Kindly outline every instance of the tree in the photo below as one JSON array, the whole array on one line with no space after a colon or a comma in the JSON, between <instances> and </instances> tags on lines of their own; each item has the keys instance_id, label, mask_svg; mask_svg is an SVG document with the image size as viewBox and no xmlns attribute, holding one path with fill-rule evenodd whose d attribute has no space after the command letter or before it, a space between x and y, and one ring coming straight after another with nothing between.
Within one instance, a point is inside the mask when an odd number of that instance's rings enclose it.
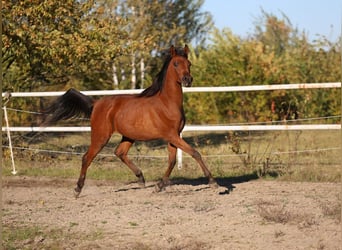
<instances>
[{"instance_id":1,"label":"tree","mask_svg":"<svg viewBox=\"0 0 342 250\"><path fill-rule=\"evenodd\" d=\"M193 42L197 44L203 45L205 41L207 33L213 25L210 13L200 11L204 0L142 0L118 1L118 12L123 19L127 20L127 25L125 28L129 35L127 43L133 44L132 49L128 54L116 59L115 64L116 68L120 67L121 69L116 71L120 79L120 72L133 72L137 73L139 69L138 65L144 65L145 71L140 69L140 73L144 74L146 79L135 77L136 83L132 83L127 78L120 82L121 88L135 88L150 84L160 68L163 58L163 51L167 49L172 45L184 47L184 43L189 43ZM141 84L143 80L147 80L145 84Z\"/></svg>"},{"instance_id":2,"label":"tree","mask_svg":"<svg viewBox=\"0 0 342 250\"><path fill-rule=\"evenodd\" d=\"M125 1L121 0L80 0L53 1L47 0L12 0L4 2L3 8L3 32L2 36L3 68L3 91L30 91L59 90L71 87L82 89L103 89L144 87L142 81L145 80L145 86L151 82L162 64L162 51L175 43L184 46L185 42L190 43L193 39L200 43L204 41L206 32L212 24L210 15L200 10L203 0L146 0L142 1L132 0ZM15 100L14 106L22 101L22 107L29 104L31 110L39 110L39 101L32 100ZM141 78L138 77L139 65L141 69ZM23 119L18 116L18 120Z\"/></svg>"},{"instance_id":3,"label":"tree","mask_svg":"<svg viewBox=\"0 0 342 250\"><path fill-rule=\"evenodd\" d=\"M319 39L313 43L310 42L304 32L299 33L297 29L293 28L289 20L284 16L281 20L273 15L265 13L261 22L257 23L255 34L243 39L235 35L227 28L220 30L214 29L212 33L212 41L206 49L195 49L198 53L193 64L193 75L197 86L213 86L267 84L308 83L333 81L339 81L339 71L340 57L338 44L329 43L325 38ZM215 120L212 116L213 112L217 112L218 116L216 120L221 123L240 122L252 122L256 121L263 122L295 119L300 118L336 115L339 111L339 103L338 90L286 91L275 91L210 94L206 97L205 104L197 94L185 98L187 102L186 106L191 105L190 117L194 123L202 122L207 123ZM203 106L211 107L207 117L203 113Z\"/></svg>"},{"instance_id":4,"label":"tree","mask_svg":"<svg viewBox=\"0 0 342 250\"><path fill-rule=\"evenodd\" d=\"M127 49L123 43L127 33L119 28L125 21L116 16L105 16L99 18L103 10L92 1L81 1L69 0L63 1L13 0L4 2L2 23L3 29L2 39L3 73L3 91L37 91L66 89L70 86L82 89L107 89L110 82L107 73L111 67L112 60ZM40 110L40 99L15 99L11 102L13 106L31 110ZM37 122L30 120L30 115L20 113L10 118L14 122L21 122L25 120L29 122Z\"/></svg>"},{"instance_id":5,"label":"tree","mask_svg":"<svg viewBox=\"0 0 342 250\"><path fill-rule=\"evenodd\" d=\"M73 81L80 82L94 81L94 75L104 74L104 70L110 66L109 62L123 51L121 38L126 36L125 32L121 31L118 24L122 23L122 19L105 17L99 20L98 16L102 10L96 6L93 1L77 1L73 0L59 1L40 1L24 0L22 1L7 1L4 6L3 31L3 61L4 83L5 89L16 91L34 90L59 85L63 86Z\"/></svg>"}]
</instances>

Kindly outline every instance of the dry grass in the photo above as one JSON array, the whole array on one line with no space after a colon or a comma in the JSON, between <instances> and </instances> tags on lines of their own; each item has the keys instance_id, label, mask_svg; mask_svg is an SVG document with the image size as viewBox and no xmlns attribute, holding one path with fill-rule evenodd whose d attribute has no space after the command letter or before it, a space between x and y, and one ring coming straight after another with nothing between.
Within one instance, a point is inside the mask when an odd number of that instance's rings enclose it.
<instances>
[{"instance_id":1,"label":"dry grass","mask_svg":"<svg viewBox=\"0 0 342 250\"><path fill-rule=\"evenodd\" d=\"M329 201L321 202L320 207L323 215L330 218L334 219L337 223L341 223L341 202L342 204L341 197L342 195L340 194L338 198L334 201Z\"/></svg>"},{"instance_id":2,"label":"dry grass","mask_svg":"<svg viewBox=\"0 0 342 250\"><path fill-rule=\"evenodd\" d=\"M286 207L283 202L277 201L271 202L262 200L257 203L257 212L261 218L263 218L266 222L270 222L284 224L288 224L288 223L297 225L301 228L305 228L317 224L317 222L314 215L300 211L296 209L291 209Z\"/></svg>"},{"instance_id":3,"label":"dry grass","mask_svg":"<svg viewBox=\"0 0 342 250\"><path fill-rule=\"evenodd\" d=\"M277 132L237 132L232 135L228 133L185 133L184 137L186 141L200 151L209 168L216 177L223 177L241 176L253 174L262 177L275 177L289 181L339 182L341 178L340 163L340 150L336 150L340 145L340 140L335 140L340 131L289 131ZM87 150L90 139L90 133L40 134L36 134L31 136L13 133L13 146L26 149L14 149L15 160L19 174L23 175L63 177L73 177L78 175L82 154ZM152 141L150 142L136 142L129 153L134 162L142 169L148 179L159 179L167 168L167 151L165 141ZM91 166L88 177L96 179L111 179L134 180L134 176L114 155L114 149L121 139L120 135L114 135L109 143L95 159ZM197 164L190 156L183 154L183 169L178 171L175 167L173 177L195 178L204 176ZM9 149L3 149L4 175L11 175L11 167ZM2 144L7 145L6 140Z\"/></svg>"}]
</instances>

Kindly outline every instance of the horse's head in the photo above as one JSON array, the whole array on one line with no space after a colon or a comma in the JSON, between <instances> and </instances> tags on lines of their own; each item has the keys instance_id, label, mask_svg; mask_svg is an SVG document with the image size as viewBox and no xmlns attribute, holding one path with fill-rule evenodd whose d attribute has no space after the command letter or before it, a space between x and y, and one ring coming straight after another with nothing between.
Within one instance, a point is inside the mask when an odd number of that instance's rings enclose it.
<instances>
[{"instance_id":1,"label":"horse's head","mask_svg":"<svg viewBox=\"0 0 342 250\"><path fill-rule=\"evenodd\" d=\"M170 63L170 67L174 67L174 71L177 75L177 82L182 85L186 87L191 87L193 78L190 73L190 69L191 63L188 59L189 48L186 44L183 50L184 51L176 51L175 47L172 45L170 49L171 60Z\"/></svg>"}]
</instances>

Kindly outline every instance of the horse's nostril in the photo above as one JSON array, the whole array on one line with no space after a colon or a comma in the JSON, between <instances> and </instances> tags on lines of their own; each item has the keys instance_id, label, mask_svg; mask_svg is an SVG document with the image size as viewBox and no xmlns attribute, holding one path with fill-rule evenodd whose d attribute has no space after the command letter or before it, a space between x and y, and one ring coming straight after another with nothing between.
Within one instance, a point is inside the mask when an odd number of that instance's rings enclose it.
<instances>
[{"instance_id":1,"label":"horse's nostril","mask_svg":"<svg viewBox=\"0 0 342 250\"><path fill-rule=\"evenodd\" d=\"M187 82L191 83L193 79L192 76L188 75L184 76L183 76L182 80L183 82Z\"/></svg>"},{"instance_id":2,"label":"horse's nostril","mask_svg":"<svg viewBox=\"0 0 342 250\"><path fill-rule=\"evenodd\" d=\"M184 75L182 78L182 82L183 86L188 87L190 87L192 85L192 81L193 79L191 75Z\"/></svg>"}]
</instances>

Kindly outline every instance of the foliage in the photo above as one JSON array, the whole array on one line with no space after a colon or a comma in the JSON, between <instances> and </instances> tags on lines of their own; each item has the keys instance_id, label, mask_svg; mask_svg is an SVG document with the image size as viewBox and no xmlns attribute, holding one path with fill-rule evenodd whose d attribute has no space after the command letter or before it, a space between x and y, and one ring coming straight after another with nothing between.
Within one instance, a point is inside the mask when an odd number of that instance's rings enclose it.
<instances>
[{"instance_id":1,"label":"foliage","mask_svg":"<svg viewBox=\"0 0 342 250\"><path fill-rule=\"evenodd\" d=\"M33 91L44 88L50 89L57 85L64 85L72 80L80 82L94 80L94 73L101 82L101 76L113 57L121 53L120 38L127 35L118 29L121 19L106 18L98 19L97 14L100 10L93 8L93 1L36 1L26 0L24 1L7 1L4 7L3 36L4 86L4 90L19 91Z\"/></svg>"},{"instance_id":2,"label":"foliage","mask_svg":"<svg viewBox=\"0 0 342 250\"><path fill-rule=\"evenodd\" d=\"M37 91L64 90L72 86L81 90L143 88L150 84L160 68L163 58L163 51L172 44L182 46L186 43L192 43L193 49L191 56L194 86L216 86L237 85L330 82L340 81L340 48L338 43L334 43L323 37L319 37L314 41L309 41L305 32L299 32L285 15L280 18L262 11L262 16L255 24L255 32L246 37L238 37L227 28L220 30L213 28L212 18L210 14L201 10L203 0L127 0L84 0L48 1L27 0L17 1L4 1L3 8L2 61L3 59L3 91ZM276 91L228 93L185 94L185 108L188 123L270 122L312 117L340 115L340 90L300 90L296 91ZM42 106L42 99L12 99L13 107L31 110L40 110ZM36 123L37 119L26 113L9 118L16 123ZM211 42L206 43L210 31Z\"/></svg>"},{"instance_id":3,"label":"foliage","mask_svg":"<svg viewBox=\"0 0 342 250\"><path fill-rule=\"evenodd\" d=\"M207 13L199 11L203 0L191 0L185 1L175 0L153 1L149 0L141 1L132 0L126 1L115 1L103 0L97 1L89 0L77 1L73 0L61 1L45 1L25 0L21 1L6 1L3 9L3 66L5 90L16 91L31 91L47 89L64 89L71 85L84 89L113 89L112 70L113 64L116 60L124 64L119 67L128 72L131 66L130 61L132 56L144 57L146 61L150 61L152 56L151 52L160 50L167 47L171 44L189 42L193 39L203 40L204 35L211 23L211 16Z\"/></svg>"},{"instance_id":4,"label":"foliage","mask_svg":"<svg viewBox=\"0 0 342 250\"><path fill-rule=\"evenodd\" d=\"M227 28L221 30L215 29L212 34L212 40L207 49L197 50L191 59L193 63L193 73L196 86L204 86L249 85L328 82L338 82L340 75L340 56L338 43L335 44L322 37L312 43L308 39L304 33L300 33L292 27L290 21L285 17L281 20L272 15L264 13L262 25L256 25L255 33L244 39L235 35ZM339 115L340 103L340 90L312 90L280 91L262 92L231 93L208 95L204 103L198 94L186 97L186 109L190 123L196 123L262 122L291 120L301 118L330 116ZM203 114L203 105L210 107L206 118Z\"/></svg>"},{"instance_id":5,"label":"foliage","mask_svg":"<svg viewBox=\"0 0 342 250\"><path fill-rule=\"evenodd\" d=\"M193 41L199 44L204 43L206 35L212 24L210 13L200 11L204 0L165 0L161 1L147 0L142 1L132 0L127 1L117 0L85 0L47 1L27 0L17 1L13 0L4 2L2 23L3 29L2 39L3 71L3 90L12 92L25 91L40 91L65 90L72 86L79 89L84 90L145 87L150 84L160 68L162 51L172 44L184 44ZM40 110L42 105L41 100L27 99L23 100L15 99L11 104L15 107L32 110ZM29 115L21 115L13 119L19 122L30 122ZM141 64L141 78L137 76L138 64Z\"/></svg>"},{"instance_id":6,"label":"foliage","mask_svg":"<svg viewBox=\"0 0 342 250\"><path fill-rule=\"evenodd\" d=\"M150 0L130 0L128 1L119 1L118 8L120 9L120 13L127 21L128 38L127 43L132 43L137 45L139 49L133 49L127 54L116 59L114 63L120 70L117 74L120 88L143 88L152 83L152 80L158 72L162 63L164 51L172 45L184 47L184 43L193 42L200 45L204 43L208 31L212 26L212 19L209 13L200 11L204 0L164 0L160 1ZM145 79L143 76L138 77L137 72L139 67L138 64L142 67L139 74L146 73ZM144 79L147 83L143 83Z\"/></svg>"}]
</instances>

